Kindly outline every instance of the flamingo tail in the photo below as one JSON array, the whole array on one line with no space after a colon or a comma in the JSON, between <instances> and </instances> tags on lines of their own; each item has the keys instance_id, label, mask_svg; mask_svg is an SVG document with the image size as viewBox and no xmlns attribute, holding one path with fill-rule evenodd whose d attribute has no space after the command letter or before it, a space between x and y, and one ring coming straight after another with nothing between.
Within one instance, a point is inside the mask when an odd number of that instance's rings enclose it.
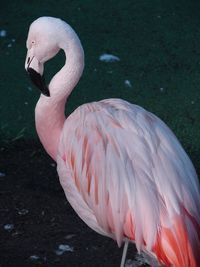
<instances>
[{"instance_id":1,"label":"flamingo tail","mask_svg":"<svg viewBox=\"0 0 200 267\"><path fill-rule=\"evenodd\" d=\"M175 267L196 267L200 266L200 227L197 221L191 216L186 212L182 215L177 216L174 220L173 227L171 228L162 228L157 238L157 241L154 247L154 251L160 263L164 263L168 267L174 266Z\"/></svg>"}]
</instances>

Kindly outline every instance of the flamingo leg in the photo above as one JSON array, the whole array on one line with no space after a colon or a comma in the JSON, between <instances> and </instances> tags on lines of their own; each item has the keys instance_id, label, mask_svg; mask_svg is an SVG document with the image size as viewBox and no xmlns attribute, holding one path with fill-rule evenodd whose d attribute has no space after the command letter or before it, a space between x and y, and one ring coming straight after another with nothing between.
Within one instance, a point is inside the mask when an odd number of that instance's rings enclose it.
<instances>
[{"instance_id":1,"label":"flamingo leg","mask_svg":"<svg viewBox=\"0 0 200 267\"><path fill-rule=\"evenodd\" d=\"M129 241L127 238L124 245L123 252L121 262L120 267L125 267L125 262L128 248L129 242Z\"/></svg>"}]
</instances>

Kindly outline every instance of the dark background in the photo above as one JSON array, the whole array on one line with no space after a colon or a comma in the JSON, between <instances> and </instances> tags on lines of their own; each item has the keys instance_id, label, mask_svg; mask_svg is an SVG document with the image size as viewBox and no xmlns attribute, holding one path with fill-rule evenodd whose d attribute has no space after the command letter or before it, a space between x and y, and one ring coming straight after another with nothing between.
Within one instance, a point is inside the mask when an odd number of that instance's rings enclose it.
<instances>
[{"instance_id":1,"label":"dark background","mask_svg":"<svg viewBox=\"0 0 200 267\"><path fill-rule=\"evenodd\" d=\"M83 223L69 206L61 189L53 162L44 151L37 138L34 122L34 108L40 93L31 84L24 70L24 62L26 54L26 48L25 44L29 25L34 19L45 15L59 17L68 22L77 32L82 42L85 51L86 65L83 77L70 97L66 111L67 115L83 103L113 97L119 97L142 106L162 118L175 133L190 156L198 173L200 173L200 59L200 2L196 0L179 0L175 1L159 0L94 1L90 0L68 1L61 0L53 1L14 1L8 0L1 5L0 16L0 31L6 30L6 37L0 37L0 266L116 266L120 264L121 253L114 241L100 236L92 231ZM62 51L57 57L46 64L45 74L48 81L64 62ZM112 63L101 62L98 57L104 53L110 53L119 57L121 61ZM56 255L55 251L60 244L68 244L74 248L74 252L67 252L60 256ZM129 258L134 258L133 247L129 251ZM129 80L132 87L126 85L124 80ZM34 254L40 258L31 259Z\"/></svg>"}]
</instances>

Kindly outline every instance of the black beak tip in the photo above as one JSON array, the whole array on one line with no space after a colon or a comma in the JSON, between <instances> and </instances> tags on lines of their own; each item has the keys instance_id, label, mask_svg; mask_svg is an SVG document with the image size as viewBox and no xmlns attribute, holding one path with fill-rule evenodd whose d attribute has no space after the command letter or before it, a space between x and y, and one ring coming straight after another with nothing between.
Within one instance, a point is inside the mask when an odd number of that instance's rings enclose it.
<instances>
[{"instance_id":1,"label":"black beak tip","mask_svg":"<svg viewBox=\"0 0 200 267\"><path fill-rule=\"evenodd\" d=\"M43 89L43 93L42 91L43 95L44 95L48 97L50 97L50 92L47 86L44 91Z\"/></svg>"},{"instance_id":2,"label":"black beak tip","mask_svg":"<svg viewBox=\"0 0 200 267\"><path fill-rule=\"evenodd\" d=\"M50 92L47 86L46 86L44 77L42 76L32 68L29 68L28 66L27 71L31 80L35 86L39 88L42 94L48 97L50 97Z\"/></svg>"}]
</instances>

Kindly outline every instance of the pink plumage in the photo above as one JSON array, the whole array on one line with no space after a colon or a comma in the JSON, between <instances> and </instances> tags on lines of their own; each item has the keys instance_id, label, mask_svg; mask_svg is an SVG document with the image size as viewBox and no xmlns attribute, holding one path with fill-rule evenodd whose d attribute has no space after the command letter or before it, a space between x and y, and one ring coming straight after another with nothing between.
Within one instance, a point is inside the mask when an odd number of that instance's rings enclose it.
<instances>
[{"instance_id":1,"label":"pink plumage","mask_svg":"<svg viewBox=\"0 0 200 267\"><path fill-rule=\"evenodd\" d=\"M120 99L109 99L80 106L65 120L64 109L66 100L81 76L84 66L84 53L79 39L70 26L60 19L48 17L43 17L38 19L31 24L27 41L28 52L25 65L33 80L49 97L41 95L36 107L36 126L40 139L46 150L57 163L57 168L61 184L68 200L81 219L90 227L99 233L110 237L116 240L119 246L127 239L136 244L137 249L156 257L159 263L167 266L184 267L196 267L200 265L200 243L199 238L200 222L199 209L200 205L199 184L195 170L189 158L173 133L159 118L142 108ZM64 51L67 58L65 65L53 78L47 88L39 78L43 73L43 64L57 53L61 47Z\"/></svg>"}]
</instances>

